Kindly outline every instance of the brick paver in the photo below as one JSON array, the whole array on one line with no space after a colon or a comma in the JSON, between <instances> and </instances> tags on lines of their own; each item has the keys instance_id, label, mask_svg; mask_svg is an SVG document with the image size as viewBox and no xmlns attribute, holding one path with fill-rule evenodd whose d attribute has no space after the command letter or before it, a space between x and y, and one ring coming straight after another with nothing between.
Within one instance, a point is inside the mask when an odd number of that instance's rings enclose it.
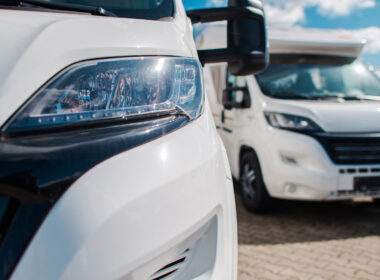
<instances>
[{"instance_id":1,"label":"brick paver","mask_svg":"<svg viewBox=\"0 0 380 280\"><path fill-rule=\"evenodd\" d=\"M374 279L380 280L380 208L370 203L335 202L325 203L281 202L273 211L261 215L251 214L244 209L237 194L237 202L239 238L239 259L238 280L257 279L312 280L345 279L370 280Z\"/></svg>"}]
</instances>

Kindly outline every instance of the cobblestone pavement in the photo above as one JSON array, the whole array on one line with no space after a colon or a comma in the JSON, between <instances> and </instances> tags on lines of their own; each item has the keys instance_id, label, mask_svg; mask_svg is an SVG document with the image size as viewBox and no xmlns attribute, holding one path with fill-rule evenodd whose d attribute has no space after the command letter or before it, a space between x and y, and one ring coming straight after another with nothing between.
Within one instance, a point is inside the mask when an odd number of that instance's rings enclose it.
<instances>
[{"instance_id":1,"label":"cobblestone pavement","mask_svg":"<svg viewBox=\"0 0 380 280\"><path fill-rule=\"evenodd\" d=\"M291 280L346 279L373 279L380 280L380 208L370 203L336 202L323 203L287 202L279 202L271 212L259 215L249 213L244 208L236 192L237 202L239 241L239 259L238 280L257 279L287 279Z\"/></svg>"}]
</instances>

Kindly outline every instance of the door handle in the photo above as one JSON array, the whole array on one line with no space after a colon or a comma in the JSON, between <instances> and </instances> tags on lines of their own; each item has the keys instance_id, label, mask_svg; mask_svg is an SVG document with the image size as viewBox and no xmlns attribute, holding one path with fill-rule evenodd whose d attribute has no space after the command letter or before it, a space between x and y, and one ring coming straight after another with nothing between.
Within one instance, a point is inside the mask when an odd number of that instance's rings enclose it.
<instances>
[{"instance_id":1,"label":"door handle","mask_svg":"<svg viewBox=\"0 0 380 280\"><path fill-rule=\"evenodd\" d=\"M221 122L224 123L225 123L225 112L223 109L221 112Z\"/></svg>"}]
</instances>

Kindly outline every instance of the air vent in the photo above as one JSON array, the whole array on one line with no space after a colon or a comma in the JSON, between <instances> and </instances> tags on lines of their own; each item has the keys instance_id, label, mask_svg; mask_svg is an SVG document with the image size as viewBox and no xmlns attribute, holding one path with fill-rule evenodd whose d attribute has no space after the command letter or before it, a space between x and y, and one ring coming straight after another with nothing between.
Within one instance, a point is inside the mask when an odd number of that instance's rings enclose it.
<instances>
[{"instance_id":1,"label":"air vent","mask_svg":"<svg viewBox=\"0 0 380 280\"><path fill-rule=\"evenodd\" d=\"M186 249L182 254L177 257L171 262L161 268L150 277L149 280L167 280L174 279L174 276L178 274L185 266L186 263L190 256L192 251L190 249Z\"/></svg>"}]
</instances>

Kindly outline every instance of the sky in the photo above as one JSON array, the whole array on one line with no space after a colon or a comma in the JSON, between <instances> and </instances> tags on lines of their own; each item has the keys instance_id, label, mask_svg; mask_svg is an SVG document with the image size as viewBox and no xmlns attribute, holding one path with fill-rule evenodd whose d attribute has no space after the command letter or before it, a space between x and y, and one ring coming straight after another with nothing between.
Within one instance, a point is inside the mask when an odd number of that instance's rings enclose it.
<instances>
[{"instance_id":1,"label":"sky","mask_svg":"<svg viewBox=\"0 0 380 280\"><path fill-rule=\"evenodd\" d=\"M365 39L367 43L363 51L362 58L366 63L380 67L380 0L261 0L263 1L267 24L269 28L274 27L288 28L297 27L312 28L333 29L348 32L358 39ZM183 0L186 10L209 7L222 7L227 6L227 0Z\"/></svg>"}]
</instances>

